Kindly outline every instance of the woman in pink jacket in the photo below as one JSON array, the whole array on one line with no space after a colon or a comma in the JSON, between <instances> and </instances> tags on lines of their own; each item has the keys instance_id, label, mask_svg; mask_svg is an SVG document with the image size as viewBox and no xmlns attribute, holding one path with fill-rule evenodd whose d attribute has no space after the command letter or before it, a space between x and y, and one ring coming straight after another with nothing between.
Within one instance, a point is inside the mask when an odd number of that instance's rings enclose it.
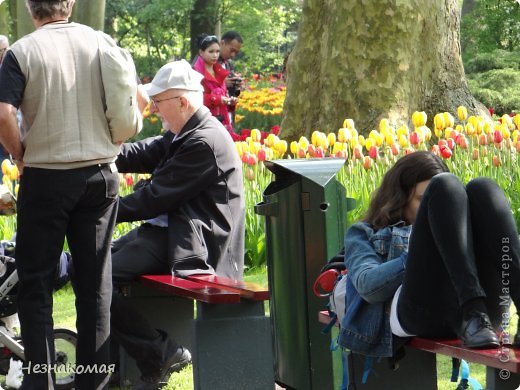
<instances>
[{"instance_id":1,"label":"woman in pink jacket","mask_svg":"<svg viewBox=\"0 0 520 390\"><path fill-rule=\"evenodd\" d=\"M204 88L204 105L208 107L213 115L220 120L230 133L234 133L231 121L230 111L230 107L236 104L238 98L228 96L225 80L229 72L222 67L218 62L220 51L219 39L213 35L202 34L198 39L199 56L194 64L193 68L204 76L201 82Z\"/></svg>"}]
</instances>

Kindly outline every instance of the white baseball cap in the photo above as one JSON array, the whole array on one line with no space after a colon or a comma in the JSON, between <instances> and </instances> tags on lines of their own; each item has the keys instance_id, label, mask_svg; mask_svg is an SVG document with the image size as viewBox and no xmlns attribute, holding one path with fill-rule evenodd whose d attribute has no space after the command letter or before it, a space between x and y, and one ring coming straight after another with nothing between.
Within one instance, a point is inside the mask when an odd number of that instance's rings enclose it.
<instances>
[{"instance_id":1,"label":"white baseball cap","mask_svg":"<svg viewBox=\"0 0 520 390\"><path fill-rule=\"evenodd\" d=\"M186 60L179 60L167 64L160 68L151 83L145 84L144 87L149 96L154 96L169 89L179 89L191 91L203 91L203 87L201 84L201 80L203 79L203 75L193 69Z\"/></svg>"}]
</instances>

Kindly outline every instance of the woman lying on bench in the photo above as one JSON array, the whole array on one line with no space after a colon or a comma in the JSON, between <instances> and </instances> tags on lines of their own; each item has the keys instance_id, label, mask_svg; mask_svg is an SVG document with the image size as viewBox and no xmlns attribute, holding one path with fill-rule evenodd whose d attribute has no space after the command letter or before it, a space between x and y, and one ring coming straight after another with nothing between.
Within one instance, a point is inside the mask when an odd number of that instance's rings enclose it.
<instances>
[{"instance_id":1,"label":"woman lying on bench","mask_svg":"<svg viewBox=\"0 0 520 390\"><path fill-rule=\"evenodd\" d=\"M415 152L398 160L385 176L380 187L373 195L369 209L363 221L352 225L345 238L345 261L348 272L346 291L346 311L339 340L340 345L358 353L371 356L393 356L396 336L405 337L415 335L427 338L460 338L467 348L491 348L499 346L500 340L496 332L502 327L506 335L502 341L508 344L509 294L517 309L520 308L520 244L514 219L503 191L491 180L484 178L472 180L465 187L457 177L450 173L441 159L431 152ZM520 345L520 337L517 333L513 344Z\"/></svg>"}]
</instances>

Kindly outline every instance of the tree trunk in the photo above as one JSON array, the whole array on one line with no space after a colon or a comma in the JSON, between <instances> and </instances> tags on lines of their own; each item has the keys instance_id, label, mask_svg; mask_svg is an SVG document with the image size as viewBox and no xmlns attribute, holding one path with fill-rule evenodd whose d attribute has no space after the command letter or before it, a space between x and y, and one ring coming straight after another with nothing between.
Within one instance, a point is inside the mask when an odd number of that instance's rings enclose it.
<instances>
[{"instance_id":1,"label":"tree trunk","mask_svg":"<svg viewBox=\"0 0 520 390\"><path fill-rule=\"evenodd\" d=\"M35 29L32 21L31 16L26 6L25 1L16 1L16 12L15 27L16 25L15 34L15 38L16 40L30 33Z\"/></svg>"},{"instance_id":2,"label":"tree trunk","mask_svg":"<svg viewBox=\"0 0 520 390\"><path fill-rule=\"evenodd\" d=\"M190 37L191 35L191 54L193 59L198 54L197 38L200 34L205 33L209 35L216 34L218 8L219 4L219 0L195 0L193 8L190 16L191 26Z\"/></svg>"},{"instance_id":3,"label":"tree trunk","mask_svg":"<svg viewBox=\"0 0 520 390\"><path fill-rule=\"evenodd\" d=\"M430 121L434 113L445 111L454 113L458 105L465 105L471 113L484 112L485 108L476 101L469 92L460 55L459 31L460 27L460 9L457 0L380 0L376 2L355 0L305 0L297 44L289 59L287 93L282 124L283 137L290 140L303 135L309 136L313 130L336 131L346 118L352 118L356 122L358 130L366 132L374 128L382 118L388 118L392 124L409 124L413 110L426 111Z\"/></svg>"},{"instance_id":4,"label":"tree trunk","mask_svg":"<svg viewBox=\"0 0 520 390\"><path fill-rule=\"evenodd\" d=\"M75 21L89 26L97 30L104 30L105 4L105 0L89 0L87 1L78 1L75 3L71 19Z\"/></svg>"},{"instance_id":5,"label":"tree trunk","mask_svg":"<svg viewBox=\"0 0 520 390\"><path fill-rule=\"evenodd\" d=\"M8 3L9 2L0 0L0 35L10 36L9 35L9 31L8 18L9 14L8 9Z\"/></svg>"}]
</instances>

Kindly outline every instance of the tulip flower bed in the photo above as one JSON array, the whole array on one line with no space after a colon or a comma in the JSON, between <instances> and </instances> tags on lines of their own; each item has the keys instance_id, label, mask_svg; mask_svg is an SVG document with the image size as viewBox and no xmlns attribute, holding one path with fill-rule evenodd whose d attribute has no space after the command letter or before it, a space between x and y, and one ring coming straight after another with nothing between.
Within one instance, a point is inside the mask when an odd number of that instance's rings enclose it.
<instances>
[{"instance_id":1,"label":"tulip flower bed","mask_svg":"<svg viewBox=\"0 0 520 390\"><path fill-rule=\"evenodd\" d=\"M341 158L346 160L344 168L338 172L337 178L345 186L347 196L358 199L356 210L351 211L348 217L350 221L359 220L367 208L371 193L379 184L384 174L400 156L419 150L430 150L442 157L452 172L466 182L475 177L484 176L494 179L505 192L510 201L515 219L520 227L520 172L518 159L520 151L520 114L493 119L468 115L466 108L460 106L455 118L451 113L440 113L434 116L432 130L426 126L426 113L416 111L412 117L413 128L409 129L406 125L396 128L392 127L387 120L381 120L378 130L372 130L366 137L358 133L352 119L346 119L338 132L327 134L315 130L310 140L304 137L289 144L277 135L279 128L275 125L268 134L257 129L243 131L235 143L237 152L243 161L244 183L246 206L246 266L253 269L265 265L265 242L264 219L254 213L254 206L262 200L262 193L273 178L262 161L286 158ZM16 181L18 174L15 166L7 160L2 163L3 183L16 192ZM126 174L121 176L121 195L128 194L137 180L146 178L146 175ZM11 237L15 230L15 218L11 216L0 219L0 230L4 239ZM117 226L113 237L119 237L137 224L124 223Z\"/></svg>"},{"instance_id":2,"label":"tulip flower bed","mask_svg":"<svg viewBox=\"0 0 520 390\"><path fill-rule=\"evenodd\" d=\"M246 242L248 266L257 267L265 263L263 218L254 214L254 205L262 200L262 192L271 180L271 174L263 165L264 160L284 158L343 158L347 161L336 177L345 186L347 196L358 199L357 206L348 216L350 221L359 220L367 208L371 194L387 171L400 156L419 150L430 150L442 157L450 170L465 182L476 177L485 176L494 179L505 192L510 201L517 224L520 228L520 172L518 158L520 150L520 115L512 116L506 115L496 120L474 116L469 117L465 107L459 107L456 120L451 113L435 114L433 130L425 126L427 118L425 112L417 112L412 115L413 130L404 125L395 130L386 119L381 121L378 130L372 130L367 137L360 135L351 119L345 120L342 127L335 133L325 134L316 130L309 141L304 136L288 145L274 133L266 135L255 129L251 131L245 140L236 142L237 150L244 164L244 184L246 192L247 221Z\"/></svg>"}]
</instances>

